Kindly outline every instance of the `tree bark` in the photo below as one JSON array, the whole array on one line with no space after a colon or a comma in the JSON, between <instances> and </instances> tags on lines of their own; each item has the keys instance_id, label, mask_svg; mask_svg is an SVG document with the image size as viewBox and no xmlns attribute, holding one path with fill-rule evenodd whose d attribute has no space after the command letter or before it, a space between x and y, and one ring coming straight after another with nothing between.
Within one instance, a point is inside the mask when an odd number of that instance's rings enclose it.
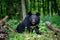
<instances>
[{"instance_id":1,"label":"tree bark","mask_svg":"<svg viewBox=\"0 0 60 40\"><path fill-rule=\"evenodd\" d=\"M0 27L6 24L5 23L5 22L8 17L9 16L5 16L4 18L0 20Z\"/></svg>"},{"instance_id":2,"label":"tree bark","mask_svg":"<svg viewBox=\"0 0 60 40\"><path fill-rule=\"evenodd\" d=\"M8 17L9 16L5 16L1 21L0 19L0 40L6 40L4 39L8 37L8 33L6 31L5 33L5 28L3 27L5 24L5 22Z\"/></svg>"},{"instance_id":3,"label":"tree bark","mask_svg":"<svg viewBox=\"0 0 60 40\"><path fill-rule=\"evenodd\" d=\"M46 24L48 28L57 34L58 33L60 33L60 29L58 29L53 26L52 25L50 22L46 21Z\"/></svg>"},{"instance_id":4,"label":"tree bark","mask_svg":"<svg viewBox=\"0 0 60 40\"><path fill-rule=\"evenodd\" d=\"M6 18L7 20L8 16L5 16L4 18L0 20L0 32L5 32L5 27L3 26L6 26L10 31L14 32L15 31L11 28L10 28L9 24L6 23Z\"/></svg>"},{"instance_id":5,"label":"tree bark","mask_svg":"<svg viewBox=\"0 0 60 40\"><path fill-rule=\"evenodd\" d=\"M24 0L21 0L22 10L23 16L23 20L26 16L26 13L25 4Z\"/></svg>"}]
</instances>

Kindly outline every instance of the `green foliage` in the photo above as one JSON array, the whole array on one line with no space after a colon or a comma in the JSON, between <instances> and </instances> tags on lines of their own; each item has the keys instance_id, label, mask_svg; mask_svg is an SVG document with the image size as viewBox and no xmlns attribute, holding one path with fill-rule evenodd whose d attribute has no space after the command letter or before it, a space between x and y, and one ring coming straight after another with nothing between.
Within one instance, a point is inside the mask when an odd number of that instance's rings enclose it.
<instances>
[{"instance_id":1,"label":"green foliage","mask_svg":"<svg viewBox=\"0 0 60 40\"><path fill-rule=\"evenodd\" d=\"M12 19L11 19L7 22L14 30L16 28L18 24L18 20Z\"/></svg>"},{"instance_id":2,"label":"green foliage","mask_svg":"<svg viewBox=\"0 0 60 40\"><path fill-rule=\"evenodd\" d=\"M55 15L54 10L53 8L51 9L51 7L54 1L52 0L49 1L49 0L24 0L25 1L26 12L32 11L33 14L35 14L36 12L39 11L41 15L41 16L40 16L41 18L40 19L41 19L39 26L40 28L39 29L42 34L44 35L40 37L38 37L38 35L36 33L26 33L25 31L23 34L20 34L16 32L10 32L9 30L6 31L9 33L9 40L26 40L28 37L30 40L56 40L56 38L57 38L57 40L60 40L60 34L59 35L57 35L57 37L54 36L52 33L47 33L47 31L46 30L50 31L49 30L45 24L46 21L50 21L52 24L54 26L60 29L60 16L57 15ZM22 7L21 7L21 1L20 0L2 0L0 1L0 19L2 19L4 16L8 15L9 16L9 18L12 18L7 21L7 23L11 26L12 29L14 29L16 31L16 28L17 26L21 22L21 19L22 19L22 11L21 10L22 10ZM57 5L58 5L58 10L60 10L60 0L55 1L57 2ZM46 12L43 12L43 10ZM56 14L58 14L57 12ZM43 8L43 7L45 7ZM53 10L51 11L51 10ZM49 9L48 8L49 8ZM48 12L49 11L49 12ZM45 13L45 14L44 13ZM19 21L20 20L20 21Z\"/></svg>"},{"instance_id":3,"label":"green foliage","mask_svg":"<svg viewBox=\"0 0 60 40\"><path fill-rule=\"evenodd\" d=\"M35 40L49 40L60 39L59 37L60 37L58 34L56 37L53 35L53 33L45 31L49 29L47 28L44 21L42 19L40 22L39 26L40 28L39 29L42 34L43 35L39 35L42 37L39 37L35 32L33 33L27 33L26 31L22 34L20 34L16 32L16 28L19 22L20 24L21 20L20 23L18 20L14 19L10 19L10 20L6 22L9 24L10 24L11 28L15 29L15 32L12 32L8 31L9 35L9 40L28 40L26 39Z\"/></svg>"},{"instance_id":4,"label":"green foliage","mask_svg":"<svg viewBox=\"0 0 60 40\"><path fill-rule=\"evenodd\" d=\"M50 22L54 25L56 25L54 26L60 29L60 16L54 15L56 16L53 16L49 19L51 19Z\"/></svg>"},{"instance_id":5,"label":"green foliage","mask_svg":"<svg viewBox=\"0 0 60 40\"><path fill-rule=\"evenodd\" d=\"M54 15L56 16L53 16L49 19L52 19L50 21L55 24L59 24L58 25L60 24L59 20L60 22L60 16Z\"/></svg>"},{"instance_id":6,"label":"green foliage","mask_svg":"<svg viewBox=\"0 0 60 40\"><path fill-rule=\"evenodd\" d=\"M52 25L57 26L57 28L60 28L59 25L60 27L60 16L56 15L52 16L46 16L42 19L44 24L47 20L48 21L52 23Z\"/></svg>"},{"instance_id":7,"label":"green foliage","mask_svg":"<svg viewBox=\"0 0 60 40\"><path fill-rule=\"evenodd\" d=\"M47 28L44 21L42 20L40 20L40 24L39 25L40 29L39 30L43 33L49 29Z\"/></svg>"},{"instance_id":8,"label":"green foliage","mask_svg":"<svg viewBox=\"0 0 60 40\"><path fill-rule=\"evenodd\" d=\"M31 33L29 34L29 33L23 33L23 34L19 34L15 32L11 32L9 33L9 40L28 40L29 39L29 40L54 40L54 39L57 39L58 40L59 39L60 40L59 36L60 37L60 35L55 36L55 35L51 34L51 32L48 33L45 33L46 34L40 35L39 36L37 34L33 34ZM39 37L40 36L40 37Z\"/></svg>"}]
</instances>

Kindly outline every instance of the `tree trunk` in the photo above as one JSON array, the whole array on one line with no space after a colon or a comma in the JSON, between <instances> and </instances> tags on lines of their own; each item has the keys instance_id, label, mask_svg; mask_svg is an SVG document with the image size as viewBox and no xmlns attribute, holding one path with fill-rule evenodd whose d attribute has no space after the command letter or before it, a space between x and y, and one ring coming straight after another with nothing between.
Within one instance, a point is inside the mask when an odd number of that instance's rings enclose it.
<instances>
[{"instance_id":1,"label":"tree trunk","mask_svg":"<svg viewBox=\"0 0 60 40\"><path fill-rule=\"evenodd\" d=\"M47 0L47 6L48 4L47 9L48 15L49 13L49 0Z\"/></svg>"},{"instance_id":2,"label":"tree trunk","mask_svg":"<svg viewBox=\"0 0 60 40\"><path fill-rule=\"evenodd\" d=\"M2 9L2 5L0 3L0 20L2 17L2 12L3 14Z\"/></svg>"},{"instance_id":3,"label":"tree trunk","mask_svg":"<svg viewBox=\"0 0 60 40\"><path fill-rule=\"evenodd\" d=\"M58 10L58 16L60 16L60 10Z\"/></svg>"},{"instance_id":4,"label":"tree trunk","mask_svg":"<svg viewBox=\"0 0 60 40\"><path fill-rule=\"evenodd\" d=\"M38 11L40 11L40 2L39 4L40 0L38 0Z\"/></svg>"},{"instance_id":5,"label":"tree trunk","mask_svg":"<svg viewBox=\"0 0 60 40\"><path fill-rule=\"evenodd\" d=\"M56 14L58 11L58 9L57 0L53 0L54 2L54 3L53 7Z\"/></svg>"},{"instance_id":6,"label":"tree trunk","mask_svg":"<svg viewBox=\"0 0 60 40\"><path fill-rule=\"evenodd\" d=\"M25 4L24 0L21 0L22 10L23 16L23 20L26 16L26 13Z\"/></svg>"},{"instance_id":7,"label":"tree trunk","mask_svg":"<svg viewBox=\"0 0 60 40\"><path fill-rule=\"evenodd\" d=\"M51 14L53 17L53 9L52 4L53 6L53 1L51 1Z\"/></svg>"},{"instance_id":8,"label":"tree trunk","mask_svg":"<svg viewBox=\"0 0 60 40\"><path fill-rule=\"evenodd\" d=\"M43 6L42 4L43 10L43 14L45 17L45 9L44 0L42 0Z\"/></svg>"}]
</instances>

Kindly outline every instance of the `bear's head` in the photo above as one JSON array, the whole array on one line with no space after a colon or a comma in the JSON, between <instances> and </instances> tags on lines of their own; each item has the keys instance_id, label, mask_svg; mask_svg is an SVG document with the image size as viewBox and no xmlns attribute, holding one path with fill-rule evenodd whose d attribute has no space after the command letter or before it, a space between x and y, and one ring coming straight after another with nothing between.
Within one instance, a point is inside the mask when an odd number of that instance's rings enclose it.
<instances>
[{"instance_id":1,"label":"bear's head","mask_svg":"<svg viewBox=\"0 0 60 40\"><path fill-rule=\"evenodd\" d=\"M40 14L38 11L36 14L32 14L30 11L28 14L29 15L29 19L32 25L34 25L40 20L40 16L39 18Z\"/></svg>"}]
</instances>

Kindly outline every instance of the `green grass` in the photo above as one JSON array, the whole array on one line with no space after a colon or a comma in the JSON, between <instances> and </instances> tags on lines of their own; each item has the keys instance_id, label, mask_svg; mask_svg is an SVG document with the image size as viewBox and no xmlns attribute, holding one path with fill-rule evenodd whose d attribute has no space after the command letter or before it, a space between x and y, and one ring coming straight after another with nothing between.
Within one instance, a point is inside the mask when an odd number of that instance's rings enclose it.
<instances>
[{"instance_id":1,"label":"green grass","mask_svg":"<svg viewBox=\"0 0 60 40\"><path fill-rule=\"evenodd\" d=\"M46 33L43 34L38 36L37 34L33 33L29 33L23 32L25 33L21 34L14 32L10 32L9 35L9 40L58 40L59 39L60 40L59 36L60 38L59 34L58 36L53 35L53 33L52 32ZM40 36L40 37L39 38L39 36Z\"/></svg>"}]
</instances>

